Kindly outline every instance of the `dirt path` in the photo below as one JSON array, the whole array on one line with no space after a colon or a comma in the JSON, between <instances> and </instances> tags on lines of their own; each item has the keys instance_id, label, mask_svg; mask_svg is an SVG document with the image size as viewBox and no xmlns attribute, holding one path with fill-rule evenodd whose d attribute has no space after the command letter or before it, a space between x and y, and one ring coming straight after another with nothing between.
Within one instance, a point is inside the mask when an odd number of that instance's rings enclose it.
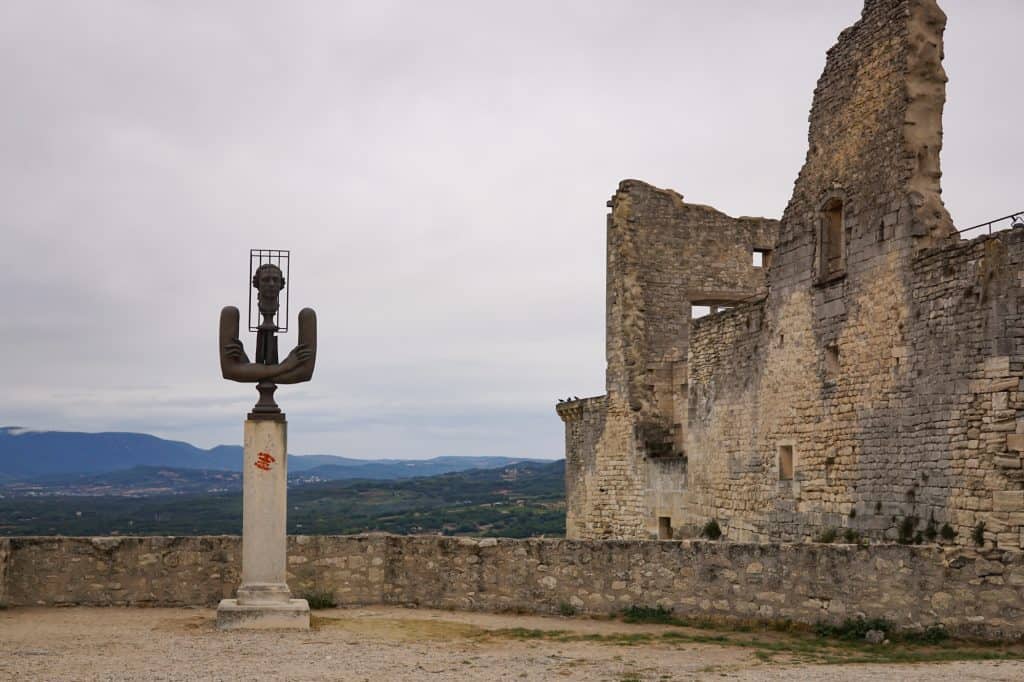
<instances>
[{"instance_id":1,"label":"dirt path","mask_svg":"<svg viewBox=\"0 0 1024 682\"><path fill-rule=\"evenodd\" d=\"M613 621L444 612L431 610L379 607L316 612L311 632L217 632L212 609L119 609L115 608L13 609L0 612L0 680L351 680L355 681L428 680L563 680L631 682L651 680L929 680L1024 680L1024 661L982 661L957 663L821 665L794 662L808 659L798 651L789 650L786 636L775 636L781 650L696 641L688 635L664 640L665 632L680 633L680 628L629 625ZM705 631L691 634L699 641L717 635Z\"/></svg>"}]
</instances>

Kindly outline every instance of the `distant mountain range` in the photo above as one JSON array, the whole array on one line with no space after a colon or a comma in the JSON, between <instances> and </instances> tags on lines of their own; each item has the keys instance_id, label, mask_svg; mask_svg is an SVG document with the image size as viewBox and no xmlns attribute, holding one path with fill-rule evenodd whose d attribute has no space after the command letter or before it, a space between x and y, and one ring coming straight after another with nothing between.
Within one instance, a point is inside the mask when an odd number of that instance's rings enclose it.
<instances>
[{"instance_id":1,"label":"distant mountain range","mask_svg":"<svg viewBox=\"0 0 1024 682\"><path fill-rule=\"evenodd\" d=\"M242 459L242 447L224 445L205 450L184 442L165 440L151 435L134 433L91 433L29 430L17 427L1 427L0 432L0 488L9 494L30 491L43 494L103 495L108 494L168 494L218 488L237 489ZM288 458L289 476L295 483L353 479L395 480L480 469L497 468L520 462L551 462L529 458L444 456L426 460L363 460L330 455L301 455Z\"/></svg>"}]
</instances>

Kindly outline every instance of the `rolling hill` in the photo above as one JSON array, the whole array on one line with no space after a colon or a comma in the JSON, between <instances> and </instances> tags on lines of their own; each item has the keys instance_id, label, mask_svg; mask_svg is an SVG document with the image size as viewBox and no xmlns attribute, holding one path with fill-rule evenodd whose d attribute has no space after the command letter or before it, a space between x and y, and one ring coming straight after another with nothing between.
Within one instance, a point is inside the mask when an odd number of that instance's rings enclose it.
<instances>
[{"instance_id":1,"label":"rolling hill","mask_svg":"<svg viewBox=\"0 0 1024 682\"><path fill-rule=\"evenodd\" d=\"M223 445L205 450L184 442L167 440L146 434L113 432L93 433L30 430L17 427L1 427L0 432L0 485L26 481L52 487L68 487L84 476L131 470L141 467L202 470L241 471L242 447ZM399 459L365 460L329 455L295 455L289 458L289 474L305 473L309 481L363 478L392 480L435 475L472 469L500 467L523 461L546 461L520 458L475 456L467 457L442 456L426 460L405 460ZM150 472L140 471L140 475L148 476Z\"/></svg>"}]
</instances>

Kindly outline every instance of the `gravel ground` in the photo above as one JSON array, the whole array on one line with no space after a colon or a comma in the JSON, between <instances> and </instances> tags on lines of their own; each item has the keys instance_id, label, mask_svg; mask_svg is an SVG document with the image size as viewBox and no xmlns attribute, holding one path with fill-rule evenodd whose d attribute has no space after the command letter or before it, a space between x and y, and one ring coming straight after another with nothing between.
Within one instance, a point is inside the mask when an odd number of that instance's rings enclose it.
<instances>
[{"instance_id":1,"label":"gravel ground","mask_svg":"<svg viewBox=\"0 0 1024 682\"><path fill-rule=\"evenodd\" d=\"M617 622L376 607L315 612L313 629L308 632L218 632L214 627L215 611L207 609L22 608L0 611L0 680L20 680L384 680L564 680L634 682L641 680L929 680L1024 680L1024 661L975 662L905 665L817 665L762 662L750 648L713 644L614 643L589 641L560 642L550 638L516 639L492 631L513 628L568 631L580 635L613 635L660 632L670 629L658 626L632 626Z\"/></svg>"}]
</instances>

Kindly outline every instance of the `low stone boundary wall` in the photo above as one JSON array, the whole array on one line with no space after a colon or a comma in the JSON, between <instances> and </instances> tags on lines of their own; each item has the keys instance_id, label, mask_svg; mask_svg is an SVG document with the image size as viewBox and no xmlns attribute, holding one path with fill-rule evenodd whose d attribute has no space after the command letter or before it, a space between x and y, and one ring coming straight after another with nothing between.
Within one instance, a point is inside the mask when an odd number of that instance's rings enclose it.
<instances>
[{"instance_id":1,"label":"low stone boundary wall","mask_svg":"<svg viewBox=\"0 0 1024 682\"><path fill-rule=\"evenodd\" d=\"M313 591L331 592L339 605L401 604L467 610L555 613L570 606L579 613L608 614L632 605L670 607L681 617L787 620L810 624L856 616L883 617L906 629L943 623L953 633L997 639L1024 640L1024 554L1018 551L974 551L933 546L786 544L749 544L697 541L580 541L557 539L480 539L374 534L353 536L289 536L289 583L296 596ZM21 537L0 539L0 600L10 605L145 605L154 606L215 605L220 598L232 596L239 581L241 540L235 536L191 537Z\"/></svg>"}]
</instances>

